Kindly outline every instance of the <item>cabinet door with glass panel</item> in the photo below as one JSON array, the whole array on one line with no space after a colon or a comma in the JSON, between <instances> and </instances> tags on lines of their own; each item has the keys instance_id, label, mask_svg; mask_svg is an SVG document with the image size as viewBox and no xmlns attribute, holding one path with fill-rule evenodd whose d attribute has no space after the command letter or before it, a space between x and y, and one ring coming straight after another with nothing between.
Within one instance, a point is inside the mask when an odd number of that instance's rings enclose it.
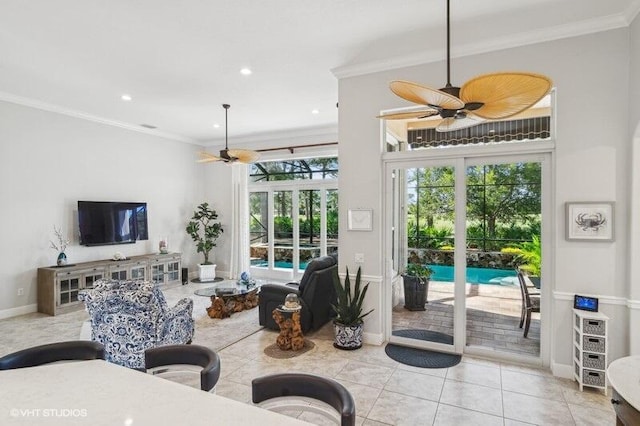
<instances>
[{"instance_id":1,"label":"cabinet door with glass panel","mask_svg":"<svg viewBox=\"0 0 640 426\"><path fill-rule=\"evenodd\" d=\"M164 284L180 282L181 266L181 257L179 253L172 253L174 254L158 255L149 259L149 266L151 281L158 284Z\"/></svg>"},{"instance_id":2,"label":"cabinet door with glass panel","mask_svg":"<svg viewBox=\"0 0 640 426\"><path fill-rule=\"evenodd\" d=\"M57 274L56 278L57 284L57 295L56 306L62 306L78 303L78 293L80 290L93 288L95 282L105 276L105 268L92 268L85 270L76 270L63 273Z\"/></svg>"},{"instance_id":3,"label":"cabinet door with glass panel","mask_svg":"<svg viewBox=\"0 0 640 426\"><path fill-rule=\"evenodd\" d=\"M118 280L145 280L147 275L147 269L148 263L145 259L144 261L128 262L124 263L120 263L112 265L109 269L109 274L111 279Z\"/></svg>"}]
</instances>

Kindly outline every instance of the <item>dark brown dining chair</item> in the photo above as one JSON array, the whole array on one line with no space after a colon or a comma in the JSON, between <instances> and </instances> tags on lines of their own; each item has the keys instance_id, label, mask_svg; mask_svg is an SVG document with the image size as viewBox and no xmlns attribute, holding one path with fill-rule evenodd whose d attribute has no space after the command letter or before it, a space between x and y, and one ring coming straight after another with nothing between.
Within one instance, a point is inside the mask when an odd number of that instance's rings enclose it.
<instances>
[{"instance_id":1,"label":"dark brown dining chair","mask_svg":"<svg viewBox=\"0 0 640 426\"><path fill-rule=\"evenodd\" d=\"M79 361L86 360L105 359L104 347L101 343L93 341L80 340L78 341L68 341L42 345L29 348L6 355L0 358L0 370L6 370L36 366L61 361Z\"/></svg>"},{"instance_id":2,"label":"dark brown dining chair","mask_svg":"<svg viewBox=\"0 0 640 426\"><path fill-rule=\"evenodd\" d=\"M532 312L540 312L540 293L536 292L529 292L530 289L527 285L523 272L518 270L518 279L520 287L522 303L521 317L519 327L522 328L524 324L524 337L527 338L530 326Z\"/></svg>"},{"instance_id":3,"label":"dark brown dining chair","mask_svg":"<svg viewBox=\"0 0 640 426\"><path fill-rule=\"evenodd\" d=\"M342 426L354 426L356 419L356 409L353 397L343 385L331 379L309 374L286 373L284 374L275 374L257 378L252 381L252 400L262 408L272 411L280 412L292 409L314 412L320 414ZM325 403L321 406L318 402Z\"/></svg>"},{"instance_id":4,"label":"dark brown dining chair","mask_svg":"<svg viewBox=\"0 0 640 426\"><path fill-rule=\"evenodd\" d=\"M204 346L189 344L184 344L180 345L168 345L147 349L145 352L145 367L147 372L155 375L166 376L183 373L200 374L200 389L209 392L214 388L219 378L221 365L219 355L212 350ZM198 372L187 368L187 366L197 366L201 367Z\"/></svg>"}]
</instances>

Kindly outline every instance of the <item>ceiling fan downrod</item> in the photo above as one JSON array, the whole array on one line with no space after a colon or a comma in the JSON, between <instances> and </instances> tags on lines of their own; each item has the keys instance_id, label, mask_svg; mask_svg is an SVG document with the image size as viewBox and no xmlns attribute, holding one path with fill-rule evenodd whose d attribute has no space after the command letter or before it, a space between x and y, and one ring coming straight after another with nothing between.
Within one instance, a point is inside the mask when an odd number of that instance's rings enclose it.
<instances>
[{"instance_id":1,"label":"ceiling fan downrod","mask_svg":"<svg viewBox=\"0 0 640 426\"><path fill-rule=\"evenodd\" d=\"M445 87L440 89L442 91L455 97L459 97L460 92L460 88L452 86L451 82L451 75L450 42L450 0L447 0L446 17L447 24L446 27L446 35L447 67L447 82Z\"/></svg>"},{"instance_id":2,"label":"ceiling fan downrod","mask_svg":"<svg viewBox=\"0 0 640 426\"><path fill-rule=\"evenodd\" d=\"M230 107L230 105L228 104L222 104L222 105L225 110L225 151L229 150L228 149L228 110Z\"/></svg>"}]
</instances>

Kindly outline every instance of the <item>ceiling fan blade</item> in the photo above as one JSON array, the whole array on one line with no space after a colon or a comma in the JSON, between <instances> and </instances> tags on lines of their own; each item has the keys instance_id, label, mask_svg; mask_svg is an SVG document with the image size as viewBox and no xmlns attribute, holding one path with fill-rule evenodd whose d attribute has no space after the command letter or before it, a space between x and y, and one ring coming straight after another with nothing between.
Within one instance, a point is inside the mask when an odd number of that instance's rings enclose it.
<instances>
[{"instance_id":1,"label":"ceiling fan blade","mask_svg":"<svg viewBox=\"0 0 640 426\"><path fill-rule=\"evenodd\" d=\"M199 152L198 154L200 158L196 161L199 163L205 163L218 161L222 160L221 158L212 154L205 152Z\"/></svg>"},{"instance_id":2,"label":"ceiling fan blade","mask_svg":"<svg viewBox=\"0 0 640 426\"><path fill-rule=\"evenodd\" d=\"M390 83L390 88L393 93L400 97L413 103L431 106L436 106L443 109L457 110L463 108L465 103L456 97L442 91L417 84L412 82L400 80L395 80Z\"/></svg>"},{"instance_id":3,"label":"ceiling fan blade","mask_svg":"<svg viewBox=\"0 0 640 426\"><path fill-rule=\"evenodd\" d=\"M387 120L415 119L420 119L429 117L438 114L438 111L434 109L426 109L428 110L423 110L407 112L400 112L396 113L384 114L377 116L377 118Z\"/></svg>"},{"instance_id":4,"label":"ceiling fan blade","mask_svg":"<svg viewBox=\"0 0 640 426\"><path fill-rule=\"evenodd\" d=\"M440 124L436 128L436 132L448 132L455 131L478 125L486 121L482 118L468 114L463 118L457 118L451 117L443 119Z\"/></svg>"},{"instance_id":5,"label":"ceiling fan blade","mask_svg":"<svg viewBox=\"0 0 640 426\"><path fill-rule=\"evenodd\" d=\"M485 104L472 112L476 115L488 119L500 119L509 117L519 113L531 107L548 94L552 86L552 81L545 76L533 73L515 72L506 72L481 75L474 78L463 85L460 91L460 99L466 103L480 102Z\"/></svg>"},{"instance_id":6,"label":"ceiling fan blade","mask_svg":"<svg viewBox=\"0 0 640 426\"><path fill-rule=\"evenodd\" d=\"M243 163L253 163L257 161L260 157L259 153L255 151L242 149L228 149L228 155L237 161Z\"/></svg>"}]
</instances>

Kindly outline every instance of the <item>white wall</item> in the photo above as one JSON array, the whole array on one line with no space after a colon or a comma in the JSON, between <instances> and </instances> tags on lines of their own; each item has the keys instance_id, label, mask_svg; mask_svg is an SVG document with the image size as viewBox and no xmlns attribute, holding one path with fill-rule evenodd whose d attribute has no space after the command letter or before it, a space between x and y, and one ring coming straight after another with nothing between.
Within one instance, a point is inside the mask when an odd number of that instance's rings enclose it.
<instances>
[{"instance_id":1,"label":"white wall","mask_svg":"<svg viewBox=\"0 0 640 426\"><path fill-rule=\"evenodd\" d=\"M232 215L234 215L232 193L232 168L241 166L218 162L214 163L206 163L202 165L205 178L205 189L204 196L201 202L207 201L213 209L218 213L218 221L222 223L223 227L223 233L217 241L217 245L211 253L211 261L217 264L216 273L217 276L227 277L230 270L231 254L232 246L231 242L232 232L231 226L232 222ZM199 256L198 262L202 262L202 255Z\"/></svg>"},{"instance_id":2,"label":"white wall","mask_svg":"<svg viewBox=\"0 0 640 426\"><path fill-rule=\"evenodd\" d=\"M629 193L632 204L631 213L629 219L630 233L629 266L630 270L629 277L630 320L629 324L630 330L630 355L640 355L640 263L636 261L640 256L640 224L637 220L640 216L640 170L637 166L640 162L640 77L640 29L640 15L637 15L630 28L630 76L632 76L630 83L629 112L629 132L633 153L629 156L630 168L632 179L632 186Z\"/></svg>"},{"instance_id":3,"label":"white wall","mask_svg":"<svg viewBox=\"0 0 640 426\"><path fill-rule=\"evenodd\" d=\"M0 101L0 193L2 204L0 211L0 284L0 316L32 311L36 302L36 285L37 267L54 265L58 253L49 247L49 240L54 238L52 225L61 226L72 241L66 252L71 263L110 258L116 250L128 256L156 252L159 236L168 236L170 251L181 251L186 265L195 264L195 250L184 229L194 207L204 191L201 168L195 163L197 147L145 134ZM77 200L118 201L143 201L148 203L149 241L115 246L89 247L79 246L77 232ZM17 288L24 288L25 296L17 296Z\"/></svg>"},{"instance_id":4,"label":"white wall","mask_svg":"<svg viewBox=\"0 0 640 426\"><path fill-rule=\"evenodd\" d=\"M601 33L456 59L452 63L452 81L459 84L478 74L502 70L526 70L545 74L552 78L557 89L557 122L556 179L553 197L555 226L553 242L555 270L552 285L557 293L553 311L554 317L552 362L571 365L571 301L568 296L576 292L606 296L601 310L613 317L611 353L614 359L626 353L629 338L626 307L618 304L627 296L628 200L629 177L630 173L628 133L629 41L627 28ZM446 83L445 66L442 62L341 79L339 83L340 123L340 192L341 230L346 229L346 210L356 207L370 207L374 209L374 232L340 232L340 263L352 265L354 252L365 252L364 274L381 279L383 272L381 216L380 123L375 117L382 110L409 105L389 92L388 82L394 79L405 79L431 85ZM579 201L616 201L616 241L612 243L585 243L567 242L564 238L564 202ZM381 310L377 310L366 320L365 331L376 334L382 332ZM370 288L369 305L379 306L383 291L378 287L377 292Z\"/></svg>"}]
</instances>

